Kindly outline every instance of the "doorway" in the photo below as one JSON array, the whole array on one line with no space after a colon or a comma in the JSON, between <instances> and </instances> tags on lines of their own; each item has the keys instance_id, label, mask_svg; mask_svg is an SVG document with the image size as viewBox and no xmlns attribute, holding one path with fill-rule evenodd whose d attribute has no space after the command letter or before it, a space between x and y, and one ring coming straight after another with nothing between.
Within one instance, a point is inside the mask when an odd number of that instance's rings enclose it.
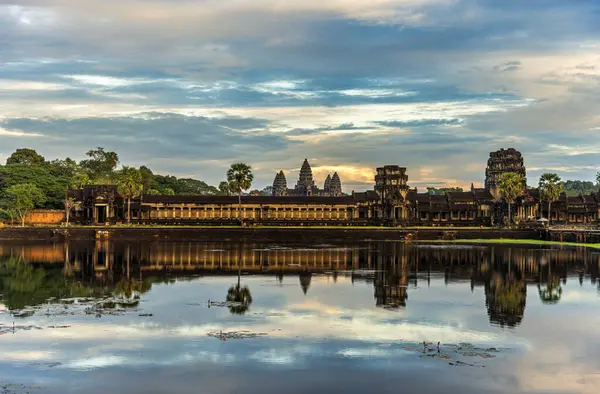
<instances>
[{"instance_id":1,"label":"doorway","mask_svg":"<svg viewBox=\"0 0 600 394\"><path fill-rule=\"evenodd\" d=\"M96 206L96 222L99 224L105 224L107 220L107 206Z\"/></svg>"}]
</instances>

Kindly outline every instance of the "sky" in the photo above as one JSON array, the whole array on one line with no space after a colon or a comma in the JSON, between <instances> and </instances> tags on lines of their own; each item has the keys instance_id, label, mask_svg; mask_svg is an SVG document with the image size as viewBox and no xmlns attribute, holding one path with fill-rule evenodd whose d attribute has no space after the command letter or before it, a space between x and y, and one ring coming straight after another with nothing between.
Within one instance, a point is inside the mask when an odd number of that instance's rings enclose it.
<instances>
[{"instance_id":1,"label":"sky","mask_svg":"<svg viewBox=\"0 0 600 394\"><path fill-rule=\"evenodd\" d=\"M113 0L93 1L69 0L0 0L0 163L18 147L32 147L47 158L66 157L83 159L87 150L100 146L119 153L123 165L147 165L156 173L198 178L217 185L231 163L242 161L252 165L255 175L254 189L271 185L277 171L284 170L290 187L294 185L304 158L309 158L318 185L330 173L339 172L345 192L372 189L374 168L391 163L406 167L410 185L424 191L425 187L482 185L489 151L512 147L523 152L530 186L545 172L556 172L564 179L594 180L600 165L600 5L598 0L268 0Z\"/></svg>"}]
</instances>

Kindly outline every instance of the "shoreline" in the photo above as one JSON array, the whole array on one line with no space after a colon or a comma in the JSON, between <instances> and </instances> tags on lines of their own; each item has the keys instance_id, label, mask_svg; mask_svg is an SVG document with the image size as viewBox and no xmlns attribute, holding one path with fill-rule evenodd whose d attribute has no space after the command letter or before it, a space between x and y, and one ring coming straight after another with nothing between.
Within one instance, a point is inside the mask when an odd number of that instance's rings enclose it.
<instances>
[{"instance_id":1,"label":"shoreline","mask_svg":"<svg viewBox=\"0 0 600 394\"><path fill-rule=\"evenodd\" d=\"M180 241L233 241L256 242L286 242L309 243L338 242L442 240L487 239L519 239L540 240L544 239L544 234L538 230L500 229L482 228L401 228L379 227L236 227L120 227L8 227L0 228L0 240L34 240L49 241L72 240L101 240L106 239L124 241L156 241L161 240Z\"/></svg>"},{"instance_id":2,"label":"shoreline","mask_svg":"<svg viewBox=\"0 0 600 394\"><path fill-rule=\"evenodd\" d=\"M177 226L127 227L121 226L69 227L47 226L45 227L0 227L0 241L25 241L29 240L42 241L83 240L152 241L166 240L173 241L221 241L314 243L333 242L343 243L369 241L426 241L459 242L530 243L551 242L564 245L600 245L600 230L538 229L512 229L465 227L352 227L348 226L324 227L293 226L285 227L193 226Z\"/></svg>"}]
</instances>

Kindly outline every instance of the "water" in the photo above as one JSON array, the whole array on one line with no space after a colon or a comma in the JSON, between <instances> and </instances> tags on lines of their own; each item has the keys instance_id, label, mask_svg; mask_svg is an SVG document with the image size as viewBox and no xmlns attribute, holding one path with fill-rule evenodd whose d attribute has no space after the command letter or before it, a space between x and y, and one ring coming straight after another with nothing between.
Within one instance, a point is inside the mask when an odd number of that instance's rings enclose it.
<instances>
[{"instance_id":1,"label":"water","mask_svg":"<svg viewBox=\"0 0 600 394\"><path fill-rule=\"evenodd\" d=\"M202 243L126 243L102 242L64 244L0 243L0 392L5 393L332 393L396 392L529 393L597 393L600 386L600 308L599 253L591 249L490 246L458 246L388 243L368 243L352 245L310 245Z\"/></svg>"}]
</instances>

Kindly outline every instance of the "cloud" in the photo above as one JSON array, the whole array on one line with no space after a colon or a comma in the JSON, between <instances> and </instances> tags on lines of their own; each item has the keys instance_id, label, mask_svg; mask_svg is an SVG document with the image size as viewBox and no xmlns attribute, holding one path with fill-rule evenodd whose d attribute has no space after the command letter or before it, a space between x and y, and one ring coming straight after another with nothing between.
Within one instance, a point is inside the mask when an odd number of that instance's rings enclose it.
<instances>
[{"instance_id":1,"label":"cloud","mask_svg":"<svg viewBox=\"0 0 600 394\"><path fill-rule=\"evenodd\" d=\"M414 182L482 182L483 171L463 163L485 162L490 151L511 145L521 150L534 178L540 168L570 169L569 176L591 179L598 149L592 142L600 122L600 58L597 50L600 44L600 7L595 0L528 2L485 0L350 0L282 2L276 0L246 1L203 1L202 6L185 0L144 2L135 0L88 2L69 0L22 0L16 5L0 5L0 125L4 139L0 155L26 145L45 150L46 156L77 156L94 144L118 149L124 163L155 164L161 171L200 176L216 183L231 160L248 160L257 171L257 188L271 183L274 170L298 167L304 157L317 157L322 167L371 168L387 163L407 166L411 175L423 167L436 169L436 173ZM348 171L341 182L350 187L367 188L362 172Z\"/></svg>"}]
</instances>

